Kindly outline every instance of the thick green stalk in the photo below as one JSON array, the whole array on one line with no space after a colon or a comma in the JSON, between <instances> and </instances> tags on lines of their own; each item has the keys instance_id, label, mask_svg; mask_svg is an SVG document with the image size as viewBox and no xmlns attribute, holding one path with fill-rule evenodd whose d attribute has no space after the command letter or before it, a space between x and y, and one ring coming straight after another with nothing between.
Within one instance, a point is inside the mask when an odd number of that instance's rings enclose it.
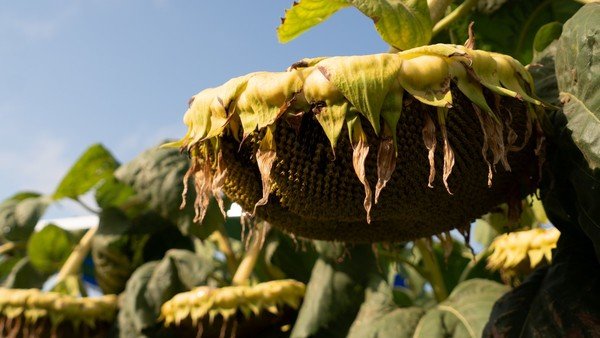
<instances>
[{"instance_id":1,"label":"thick green stalk","mask_svg":"<svg viewBox=\"0 0 600 338\"><path fill-rule=\"evenodd\" d=\"M252 240L252 244L244 256L237 269L233 278L232 283L234 285L244 285L248 284L248 280L255 266L259 256L261 250L264 243L264 239L268 233L270 229L270 225L263 223L258 229L257 233Z\"/></svg>"},{"instance_id":2,"label":"thick green stalk","mask_svg":"<svg viewBox=\"0 0 600 338\"><path fill-rule=\"evenodd\" d=\"M465 15L473 8L478 4L478 0L467 0L464 2L453 11L438 22L434 25L433 30L433 37L439 33L447 28L454 22Z\"/></svg>"},{"instance_id":3,"label":"thick green stalk","mask_svg":"<svg viewBox=\"0 0 600 338\"><path fill-rule=\"evenodd\" d=\"M446 10L448 7L452 2L452 0L428 0L428 5L430 13L430 16L433 24L437 23L442 17L444 17Z\"/></svg>"},{"instance_id":4,"label":"thick green stalk","mask_svg":"<svg viewBox=\"0 0 600 338\"><path fill-rule=\"evenodd\" d=\"M85 258L91 249L92 240L99 227L95 226L95 227L89 229L81 239L79 243L75 247L61 268L57 276L56 285L62 281L67 277L71 275L75 275L79 273L82 264Z\"/></svg>"},{"instance_id":5,"label":"thick green stalk","mask_svg":"<svg viewBox=\"0 0 600 338\"><path fill-rule=\"evenodd\" d=\"M435 296L437 301L440 302L444 300L448 297L448 292L445 285L443 276L440 267L439 263L434 253L429 247L425 241L425 239L419 239L414 241L415 245L420 252L423 258L423 262L425 267L425 272L432 287Z\"/></svg>"},{"instance_id":6,"label":"thick green stalk","mask_svg":"<svg viewBox=\"0 0 600 338\"><path fill-rule=\"evenodd\" d=\"M229 271L232 275L236 272L239 263L232 248L232 246L223 224L221 223L216 230L213 235L215 240L216 241L220 251L225 255L226 259L227 266Z\"/></svg>"}]
</instances>

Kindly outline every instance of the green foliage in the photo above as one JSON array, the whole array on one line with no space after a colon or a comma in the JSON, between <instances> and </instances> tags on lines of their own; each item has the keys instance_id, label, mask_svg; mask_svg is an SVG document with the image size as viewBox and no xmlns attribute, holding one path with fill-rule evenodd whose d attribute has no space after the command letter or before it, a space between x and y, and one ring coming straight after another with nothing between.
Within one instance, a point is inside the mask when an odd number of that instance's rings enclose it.
<instances>
[{"instance_id":1,"label":"green foliage","mask_svg":"<svg viewBox=\"0 0 600 338\"><path fill-rule=\"evenodd\" d=\"M112 207L119 207L125 211L131 211L130 214L135 214L141 208L140 204L143 204L140 198L136 198L135 190L130 186L119 181L116 177L112 176L105 179L103 183L97 188L95 195L96 202L100 208L104 209Z\"/></svg>"},{"instance_id":2,"label":"green foliage","mask_svg":"<svg viewBox=\"0 0 600 338\"><path fill-rule=\"evenodd\" d=\"M215 260L209 249L200 255L186 250L170 250L161 261L155 261L147 263L138 268L128 281L123 300L123 305L119 314L119 323L120 337L142 336L147 335L153 337L163 330L158 320L161 305L178 293L188 291L198 285L216 285L222 274L224 267L222 263Z\"/></svg>"},{"instance_id":3,"label":"green foliage","mask_svg":"<svg viewBox=\"0 0 600 338\"><path fill-rule=\"evenodd\" d=\"M24 257L17 262L3 283L3 287L12 288L21 288L25 289L30 288L41 288L48 277L48 275L39 271L32 265L27 257Z\"/></svg>"},{"instance_id":4,"label":"green foliage","mask_svg":"<svg viewBox=\"0 0 600 338\"><path fill-rule=\"evenodd\" d=\"M403 50L427 44L431 38L432 24L426 0L403 0L399 1L381 0L336 0L332 1L314 0L301 0L293 5L286 13L277 31L280 42L288 42L314 26L324 21L337 11L348 6L353 6L372 19L378 32L384 41L396 48Z\"/></svg>"},{"instance_id":5,"label":"green foliage","mask_svg":"<svg viewBox=\"0 0 600 338\"><path fill-rule=\"evenodd\" d=\"M536 270L523 284L512 290L495 282L500 276L485 269L488 244L512 225L504 205L478 220L473 236L484 248L475 258L465 246L455 240L451 253L444 250L448 243L432 242L432 255L424 245L352 245L322 242L300 243L273 229L265 240L252 280L292 278L308 283L303 304L289 333L275 332L273 337L475 337L497 334L508 336L592 336L599 325L600 235L600 171L596 170L600 162L600 106L597 45L600 4L587 5L563 26L564 22L582 5L573 1L547 0L518 1L482 0L476 9L451 27L447 38L459 43L466 39L466 25L473 19L478 47L510 54L524 62L533 60L530 70L540 99L559 107L559 92L565 111L552 111L548 126L548 166L541 185L541 195L550 220L563 232L552 265ZM217 229L225 229L236 260L247 251L242 248L240 219L225 220L215 200L211 200L202 224L194 224L193 193L188 194L186 208L179 210L184 176L189 167L188 160L175 149L151 148L121 167L107 149L96 143L85 152L64 177L52 197L77 199L94 188L101 223L91 245L96 277L104 293L122 293L122 305L112 335L116 337L169 337L175 334L159 321L160 306L175 295L201 285L218 286L230 285L233 272L229 270L222 252L206 238ZM33 234L34 228L50 200L33 192L18 193L0 204L0 230L4 240L27 245L26 252L18 246L0 256L0 277L9 288L41 288L47 278L63 264L75 244L74 236L52 224ZM401 50L429 42L432 28L426 0L301 0L288 11L277 33L281 42L288 42L345 7L353 6L371 18L384 41ZM386 123L384 96L399 65L387 62L384 56L372 62L382 62L389 74L369 75L370 81L358 78L346 83L354 69L336 69L335 57L329 63L319 59L344 97L366 116L378 133L382 116ZM81 277L72 275L54 287L55 291L85 297ZM334 145L344 122L339 116L329 121L319 120ZM534 211L526 205L517 225L539 225ZM405 286L393 287L396 271L403 278ZM443 297L433 291L444 289Z\"/></svg>"},{"instance_id":6,"label":"green foliage","mask_svg":"<svg viewBox=\"0 0 600 338\"><path fill-rule=\"evenodd\" d=\"M183 189L183 178L189 166L188 160L175 149L167 149L155 147L144 151L134 159L118 168L115 172L115 177L123 184L132 188L136 195L136 200L144 203L149 209L153 210L162 217L174 223L184 235L192 234L200 238L205 238L214 230L217 223L224 221L216 202L211 203L207 212L206 221L201 224L193 222L194 215L193 202L195 195L191 190L187 195L187 206L182 210L178 209L182 200L181 193ZM131 199L131 191L121 185L117 184L112 191L122 199L126 201Z\"/></svg>"},{"instance_id":7,"label":"green foliage","mask_svg":"<svg viewBox=\"0 0 600 338\"><path fill-rule=\"evenodd\" d=\"M414 333L413 337L452 337L456 338L463 337L476 338L481 337L484 327L488 320L488 315L495 301L506 292L510 289L508 287L492 281L481 279L473 279L461 283L450 295L448 299L428 311L421 319Z\"/></svg>"},{"instance_id":8,"label":"green foliage","mask_svg":"<svg viewBox=\"0 0 600 338\"><path fill-rule=\"evenodd\" d=\"M174 248L192 249L192 244L190 239L182 235L174 225L153 212L147 212L130 219L124 212L116 208L106 208L100 214L100 222L98 231L93 240L92 249L92 255L96 268L96 276L101 287L107 293L117 293L122 291L131 273L139 266L149 261L161 259L168 250Z\"/></svg>"},{"instance_id":9,"label":"green foliage","mask_svg":"<svg viewBox=\"0 0 600 338\"><path fill-rule=\"evenodd\" d=\"M537 32L533 42L534 56L536 52L540 52L542 51L555 40L559 38L562 32L563 23L557 22L552 22L542 26Z\"/></svg>"},{"instance_id":10,"label":"green foliage","mask_svg":"<svg viewBox=\"0 0 600 338\"><path fill-rule=\"evenodd\" d=\"M365 301L361 306L357 316L348 334L348 338L377 338L394 337L398 338L409 337L413 337L413 333L425 311L422 307L413 307L401 308L396 305L392 291L388 284L379 276L375 275L370 281L365 293Z\"/></svg>"},{"instance_id":11,"label":"green foliage","mask_svg":"<svg viewBox=\"0 0 600 338\"><path fill-rule=\"evenodd\" d=\"M336 255L339 251L339 247L321 242L321 256L316 262L312 271L311 278L307 286L304 302L292 331L291 337L297 338L304 337L345 337L364 299L364 290L368 282L369 274L376 269L376 263L369 246L356 246L348 251L349 256L341 262L336 261L342 255Z\"/></svg>"},{"instance_id":12,"label":"green foliage","mask_svg":"<svg viewBox=\"0 0 600 338\"><path fill-rule=\"evenodd\" d=\"M560 105L556 74L555 71L555 58L558 41L556 39L543 50L539 52L536 52L529 69L534 81L536 92L539 98L545 102L554 106L558 106Z\"/></svg>"},{"instance_id":13,"label":"green foliage","mask_svg":"<svg viewBox=\"0 0 600 338\"><path fill-rule=\"evenodd\" d=\"M0 233L5 240L12 241L25 241L33 231L38 221L44 213L48 205L47 199L35 193L20 193L6 200L0 204Z\"/></svg>"},{"instance_id":14,"label":"green foliage","mask_svg":"<svg viewBox=\"0 0 600 338\"><path fill-rule=\"evenodd\" d=\"M287 235L275 229L271 229L262 250L263 254L262 262L264 262L265 268L271 279L278 279L291 278L306 283L309 281L312 269L318 256L311 246L300 247L299 243L294 243Z\"/></svg>"},{"instance_id":15,"label":"green foliage","mask_svg":"<svg viewBox=\"0 0 600 338\"><path fill-rule=\"evenodd\" d=\"M42 230L31 235L27 245L27 255L32 265L38 270L45 273L49 273L57 271L67 259L75 244L74 238L65 230L53 224L47 224Z\"/></svg>"},{"instance_id":16,"label":"green foliage","mask_svg":"<svg viewBox=\"0 0 600 338\"><path fill-rule=\"evenodd\" d=\"M88 148L80 157L70 169L59 184L53 196L55 199L68 198L76 199L81 195L85 193L95 186L104 179L109 177L118 166L118 162L108 150L100 144L95 144Z\"/></svg>"},{"instance_id":17,"label":"green foliage","mask_svg":"<svg viewBox=\"0 0 600 338\"><path fill-rule=\"evenodd\" d=\"M286 11L285 16L282 20L282 24L278 27L277 32L278 38L280 42L285 43L294 39L306 31L326 20L334 13L343 8L350 6L347 0L303 0L294 4L290 9Z\"/></svg>"},{"instance_id":18,"label":"green foliage","mask_svg":"<svg viewBox=\"0 0 600 338\"><path fill-rule=\"evenodd\" d=\"M600 59L598 35L600 34L600 3L592 3L585 6L566 23L559 42L556 59L556 71L561 100L564 104L564 112L568 120L567 126L572 132L572 136L575 143L583 153L589 165L593 169L600 167L600 78L598 74L600 70Z\"/></svg>"},{"instance_id":19,"label":"green foliage","mask_svg":"<svg viewBox=\"0 0 600 338\"><path fill-rule=\"evenodd\" d=\"M543 25L552 22L563 23L573 15L582 5L572 0L540 0L520 1L512 0L506 2L503 6L491 13L482 12L477 10L464 18L451 28L452 33L455 37L455 43L463 43L467 38L467 27L470 22L475 22L474 29L477 48L511 55L524 64L529 63L533 56L533 47L536 34Z\"/></svg>"}]
</instances>

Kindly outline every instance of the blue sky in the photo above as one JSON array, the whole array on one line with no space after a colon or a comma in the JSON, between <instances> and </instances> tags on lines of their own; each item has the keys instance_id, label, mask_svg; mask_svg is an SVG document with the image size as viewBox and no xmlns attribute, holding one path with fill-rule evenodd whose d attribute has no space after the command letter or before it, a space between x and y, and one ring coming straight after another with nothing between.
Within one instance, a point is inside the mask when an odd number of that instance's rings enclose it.
<instances>
[{"instance_id":1,"label":"blue sky","mask_svg":"<svg viewBox=\"0 0 600 338\"><path fill-rule=\"evenodd\" d=\"M344 9L329 20L288 44L279 44L276 37L276 28L285 9L291 5L291 1L186 1L164 0L90 0L84 1L47 0L34 3L26 1L3 1L0 8L0 200L20 190L34 190L50 194L62 176L79 155L92 143L102 142L122 163L132 159L136 154L166 138L178 138L186 132L181 120L189 97L205 88L218 85L232 77L259 70L280 71L303 57L362 54L386 51L387 47L378 37L371 21L352 8ZM82 213L67 206L50 214Z\"/></svg>"}]
</instances>

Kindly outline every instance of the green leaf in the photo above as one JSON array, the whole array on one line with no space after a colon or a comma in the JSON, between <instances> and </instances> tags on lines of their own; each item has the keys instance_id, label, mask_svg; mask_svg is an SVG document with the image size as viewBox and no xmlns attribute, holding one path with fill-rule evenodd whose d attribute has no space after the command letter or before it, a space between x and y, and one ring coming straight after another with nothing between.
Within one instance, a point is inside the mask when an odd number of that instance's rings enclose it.
<instances>
[{"instance_id":1,"label":"green leaf","mask_svg":"<svg viewBox=\"0 0 600 338\"><path fill-rule=\"evenodd\" d=\"M378 32L384 41L398 49L403 50L427 44L431 38L432 30L432 24L426 0L313 0L301 0L293 5L286 13L277 31L279 41L285 43L290 41L309 29L326 20L337 11L350 5L355 7L372 19Z\"/></svg>"},{"instance_id":2,"label":"green leaf","mask_svg":"<svg viewBox=\"0 0 600 338\"><path fill-rule=\"evenodd\" d=\"M76 244L70 234L65 230L53 224L49 224L40 231L32 234L27 245L27 254L32 265L41 272L50 273L58 270L66 260Z\"/></svg>"},{"instance_id":3,"label":"green leaf","mask_svg":"<svg viewBox=\"0 0 600 338\"><path fill-rule=\"evenodd\" d=\"M24 289L31 288L39 288L41 289L48 276L34 268L27 257L20 259L14 266L12 270L2 285L7 288L20 288Z\"/></svg>"},{"instance_id":4,"label":"green leaf","mask_svg":"<svg viewBox=\"0 0 600 338\"><path fill-rule=\"evenodd\" d=\"M285 43L294 39L309 29L328 19L332 14L345 7L349 6L348 1L344 0L302 0L298 2L294 2L293 6L286 12L281 24L277 30L278 39L281 43Z\"/></svg>"},{"instance_id":5,"label":"green leaf","mask_svg":"<svg viewBox=\"0 0 600 338\"><path fill-rule=\"evenodd\" d=\"M317 256L316 252L310 247L304 250L300 250L287 235L274 228L270 232L263 246L264 260L267 266L267 270L271 269L275 269L284 275L280 278L291 278L306 283L309 281L312 269L315 263Z\"/></svg>"},{"instance_id":6,"label":"green leaf","mask_svg":"<svg viewBox=\"0 0 600 338\"><path fill-rule=\"evenodd\" d=\"M570 0L530 0L526 1L509 1L496 11L487 14L480 11L475 11L461 20L451 29L457 43L461 43L468 38L468 24L475 21L474 30L477 48L511 55L524 64L528 64L533 56L533 42L536 34L543 25L552 22L558 22L563 23L571 17L581 6L578 2Z\"/></svg>"},{"instance_id":7,"label":"green leaf","mask_svg":"<svg viewBox=\"0 0 600 338\"><path fill-rule=\"evenodd\" d=\"M348 334L348 338L393 338L412 337L414 331L418 324L420 319L424 313L423 309L419 307L399 308L394 302L392 291L389 285L381 277L376 275L372 278L366 291L365 302L362 304L358 314Z\"/></svg>"},{"instance_id":8,"label":"green leaf","mask_svg":"<svg viewBox=\"0 0 600 338\"><path fill-rule=\"evenodd\" d=\"M558 44L558 40L555 40L542 51L536 52L528 70L532 76L534 82L534 86L536 94L541 100L554 106L560 106L559 95L555 67L555 57Z\"/></svg>"},{"instance_id":9,"label":"green leaf","mask_svg":"<svg viewBox=\"0 0 600 338\"><path fill-rule=\"evenodd\" d=\"M464 337L477 338L481 337L484 328L488 320L489 315L496 300L509 290L507 286L491 281L483 279L472 279L459 284L447 299L426 313L421 319L414 333L414 337L449 337L460 338Z\"/></svg>"},{"instance_id":10,"label":"green leaf","mask_svg":"<svg viewBox=\"0 0 600 338\"><path fill-rule=\"evenodd\" d=\"M540 27L536 34L533 42L534 52L540 52L542 51L555 40L559 38L562 32L563 23L557 22L551 22Z\"/></svg>"},{"instance_id":11,"label":"green leaf","mask_svg":"<svg viewBox=\"0 0 600 338\"><path fill-rule=\"evenodd\" d=\"M130 220L124 211L114 207L105 209L100 213L99 228L92 242L92 256L95 267L96 278L101 289L106 293L118 293L122 291L131 273L138 267L148 261L161 259L168 250L174 248L184 248L191 249L192 244L189 238L183 236L174 225L153 212L146 212Z\"/></svg>"},{"instance_id":12,"label":"green leaf","mask_svg":"<svg viewBox=\"0 0 600 338\"><path fill-rule=\"evenodd\" d=\"M305 297L296 322L292 330L291 337L297 338L304 337L345 337L364 299L364 289L367 284L370 272L377 268L370 246L364 245L349 249L349 255L340 263L336 262L336 258L323 255L318 259L313 268L310 281L307 286ZM319 242L320 252L332 253L338 251L334 244L328 244L324 242Z\"/></svg>"},{"instance_id":13,"label":"green leaf","mask_svg":"<svg viewBox=\"0 0 600 338\"><path fill-rule=\"evenodd\" d=\"M600 32L600 3L590 3L577 12L565 25L559 43L556 58L556 69L561 101L565 104L563 109L568 121L567 127L572 131L572 136L575 143L583 153L588 162L589 166L593 169L600 167L600 76L600 52L598 36Z\"/></svg>"},{"instance_id":14,"label":"green leaf","mask_svg":"<svg viewBox=\"0 0 600 338\"><path fill-rule=\"evenodd\" d=\"M491 243L500 233L485 220L479 219L475 221L475 226L473 232L473 239L484 247L488 247Z\"/></svg>"},{"instance_id":15,"label":"green leaf","mask_svg":"<svg viewBox=\"0 0 600 338\"><path fill-rule=\"evenodd\" d=\"M136 194L136 198L164 218L176 224L182 233L186 235L191 234L203 239L210 235L215 228L215 222L222 222L223 218L215 213L221 214L217 204L212 201L209 206L206 219L203 224L193 223L194 213L193 203L195 195L191 188L187 195L186 207L180 211L180 205L182 201L183 181L184 176L189 167L189 160L176 149L167 149L155 147L143 152L134 159L118 168L115 173L115 177L122 183L133 188ZM194 183L190 181L190 186ZM207 227L204 223L209 224Z\"/></svg>"},{"instance_id":16,"label":"green leaf","mask_svg":"<svg viewBox=\"0 0 600 338\"><path fill-rule=\"evenodd\" d=\"M430 41L432 34L432 24L428 5L426 0L349 0L349 2L374 21L377 30L382 39L392 46L400 50L404 50L420 46L425 45Z\"/></svg>"},{"instance_id":17,"label":"green leaf","mask_svg":"<svg viewBox=\"0 0 600 338\"><path fill-rule=\"evenodd\" d=\"M152 336L152 332L161 330L162 324L158 322L161 305L176 294L191 290L194 286L205 285L215 285L215 281L212 276L223 271L224 267L220 262L215 261L211 254L200 256L186 250L170 250L160 262L152 262L144 264L134 272L127 284L123 300L123 305L119 315L119 326L125 327L132 324L133 328L137 335L144 333Z\"/></svg>"},{"instance_id":18,"label":"green leaf","mask_svg":"<svg viewBox=\"0 0 600 338\"><path fill-rule=\"evenodd\" d=\"M134 189L130 186L121 182L113 176L104 180L97 190L96 189L95 198L98 205L103 209L111 207L118 207L124 210L128 210L132 206L137 206L142 203L136 198Z\"/></svg>"},{"instance_id":19,"label":"green leaf","mask_svg":"<svg viewBox=\"0 0 600 338\"><path fill-rule=\"evenodd\" d=\"M100 144L95 144L88 148L80 157L70 169L59 184L53 196L54 199L69 198L75 199L95 186L102 180L110 176L118 166L118 162L106 148Z\"/></svg>"},{"instance_id":20,"label":"green leaf","mask_svg":"<svg viewBox=\"0 0 600 338\"><path fill-rule=\"evenodd\" d=\"M22 257L16 256L10 257L6 255L2 255L0 258L0 281L5 279L12 270L17 263L22 259Z\"/></svg>"},{"instance_id":21,"label":"green leaf","mask_svg":"<svg viewBox=\"0 0 600 338\"><path fill-rule=\"evenodd\" d=\"M36 194L27 193L25 194L18 194L0 204L0 231L2 236L9 241L25 241L33 231L37 223L45 211L48 205L47 199Z\"/></svg>"}]
</instances>

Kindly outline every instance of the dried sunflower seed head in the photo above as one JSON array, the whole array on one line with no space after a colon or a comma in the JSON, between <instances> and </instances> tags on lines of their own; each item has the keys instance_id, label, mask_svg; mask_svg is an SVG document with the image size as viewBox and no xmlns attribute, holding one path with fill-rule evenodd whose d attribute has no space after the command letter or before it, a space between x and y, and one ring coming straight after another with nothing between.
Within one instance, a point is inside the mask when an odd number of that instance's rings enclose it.
<instances>
[{"instance_id":1,"label":"dried sunflower seed head","mask_svg":"<svg viewBox=\"0 0 600 338\"><path fill-rule=\"evenodd\" d=\"M492 207L508 199L531 193L537 183L539 161L535 158L542 148L543 138L540 121L543 116L542 102L534 98L531 78L523 66L510 56L475 50L462 46L440 44L421 47L397 53L310 59L279 73L254 73L230 80L222 86L199 92L193 99L183 119L190 129L185 137L174 144L192 155L191 173L196 179L198 218L202 218L208 197L219 187L235 201L277 226L303 237L352 241L399 241L430 235L463 226ZM220 177L219 184L213 184L213 177Z\"/></svg>"},{"instance_id":2,"label":"dried sunflower seed head","mask_svg":"<svg viewBox=\"0 0 600 338\"><path fill-rule=\"evenodd\" d=\"M178 294L161 306L161 317L165 326L197 328L202 333L227 330L227 326L231 323L231 329L234 333L244 328L259 329L264 326L287 324L285 316L289 310L297 310L305 293L305 284L294 280L277 280L257 284L253 286L232 286L217 288L202 286L188 292Z\"/></svg>"},{"instance_id":3,"label":"dried sunflower seed head","mask_svg":"<svg viewBox=\"0 0 600 338\"><path fill-rule=\"evenodd\" d=\"M5 323L0 326L4 331L0 332L1 336L10 336L14 333L26 329L34 333L32 337L38 337L50 336L51 331L62 336L79 336L83 337L94 336L100 332L107 332L114 320L118 309L117 295L107 295L99 297L89 297L79 298L54 292L44 292L38 289L14 289L0 288L0 322ZM13 325L3 325L9 322Z\"/></svg>"}]
</instances>

